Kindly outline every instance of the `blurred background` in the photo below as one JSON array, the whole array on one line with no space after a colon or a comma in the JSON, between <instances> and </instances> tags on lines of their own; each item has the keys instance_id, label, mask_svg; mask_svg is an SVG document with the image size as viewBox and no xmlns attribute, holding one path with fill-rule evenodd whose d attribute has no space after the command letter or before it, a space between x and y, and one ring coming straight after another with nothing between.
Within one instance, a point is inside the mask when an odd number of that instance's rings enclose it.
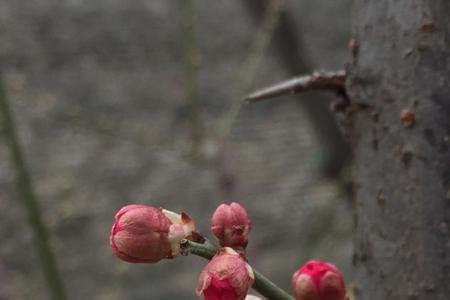
<instances>
[{"instance_id":1,"label":"blurred background","mask_svg":"<svg viewBox=\"0 0 450 300\"><path fill-rule=\"evenodd\" d=\"M236 201L246 207L253 223L248 252L251 265L283 287L289 289L291 274L307 260L312 258L333 261L351 283L352 216L347 177L349 152L328 107L335 98L332 94L308 93L243 105L242 98L247 92L314 70L336 70L344 68L348 55L350 0L297 1L227 0L216 1L196 0L0 0L0 68L4 90L3 102L8 101L31 182L29 189L16 174L21 165L11 158L11 133L2 114L2 134L0 140L0 299L51 299L37 253L33 227L27 217L30 206L25 204L22 189L34 190L68 299L198 299L194 291L199 273L206 262L198 257L180 257L153 265L128 264L115 258L110 251L108 238L114 214L121 206L131 203L142 203L190 213L206 236L211 237L208 220L219 203Z\"/></svg>"}]
</instances>

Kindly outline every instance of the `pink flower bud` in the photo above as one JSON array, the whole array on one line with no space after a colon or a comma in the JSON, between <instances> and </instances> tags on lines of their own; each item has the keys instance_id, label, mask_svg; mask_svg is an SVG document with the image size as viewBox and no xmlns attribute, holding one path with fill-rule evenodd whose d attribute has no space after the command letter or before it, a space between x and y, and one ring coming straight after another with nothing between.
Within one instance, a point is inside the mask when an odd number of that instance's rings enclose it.
<instances>
[{"instance_id":1,"label":"pink flower bud","mask_svg":"<svg viewBox=\"0 0 450 300\"><path fill-rule=\"evenodd\" d=\"M221 246L226 247L230 247L238 249L245 249L248 242L248 235L251 228L251 223L246 211L242 206L234 202L229 205L222 204L217 208L212 217L211 222L211 229L214 234L219 240Z\"/></svg>"},{"instance_id":2,"label":"pink flower bud","mask_svg":"<svg viewBox=\"0 0 450 300\"><path fill-rule=\"evenodd\" d=\"M110 245L115 255L125 261L135 263L155 263L165 258L172 258L178 254L179 250L179 241L184 238L191 235L195 228L192 220L184 213L180 215L158 208L151 207L144 205L127 205L120 209L115 217L115 221L111 230L110 241Z\"/></svg>"},{"instance_id":3,"label":"pink flower bud","mask_svg":"<svg viewBox=\"0 0 450 300\"><path fill-rule=\"evenodd\" d=\"M251 268L241 256L231 248L225 247L216 255L212 259L204 269L200 276L197 288L197 294L207 300L244 300L250 287L254 281L254 276L253 271Z\"/></svg>"},{"instance_id":4,"label":"pink flower bud","mask_svg":"<svg viewBox=\"0 0 450 300\"><path fill-rule=\"evenodd\" d=\"M345 300L346 291L343 277L339 270L333 264L317 261L310 261L305 264L296 272L294 274L292 278L292 283L295 296L297 300Z\"/></svg>"}]
</instances>

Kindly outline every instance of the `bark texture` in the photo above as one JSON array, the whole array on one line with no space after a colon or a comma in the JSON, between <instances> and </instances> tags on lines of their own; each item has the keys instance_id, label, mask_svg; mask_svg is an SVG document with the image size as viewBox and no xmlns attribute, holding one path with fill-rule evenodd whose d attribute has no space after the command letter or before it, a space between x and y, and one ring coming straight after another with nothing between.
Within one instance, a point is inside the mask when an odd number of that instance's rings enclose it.
<instances>
[{"instance_id":1,"label":"bark texture","mask_svg":"<svg viewBox=\"0 0 450 300\"><path fill-rule=\"evenodd\" d=\"M348 132L351 140L355 158L354 177L354 192L356 211L356 228L354 261L356 282L355 293L358 300L421 299L450 300L450 68L450 2L446 0L355 0L353 35L355 39L352 43L354 58L350 66L347 86L351 100Z\"/></svg>"}]
</instances>

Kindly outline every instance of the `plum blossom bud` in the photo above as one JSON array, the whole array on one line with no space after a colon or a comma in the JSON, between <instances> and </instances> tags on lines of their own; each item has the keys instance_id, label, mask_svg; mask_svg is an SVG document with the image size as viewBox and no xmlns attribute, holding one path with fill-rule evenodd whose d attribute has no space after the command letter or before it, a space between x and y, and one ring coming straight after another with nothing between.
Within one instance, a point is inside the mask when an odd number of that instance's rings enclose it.
<instances>
[{"instance_id":1,"label":"plum blossom bud","mask_svg":"<svg viewBox=\"0 0 450 300\"><path fill-rule=\"evenodd\" d=\"M221 204L214 213L211 220L211 230L218 239L222 247L230 247L238 249L245 249L248 242L248 235L251 228L251 223L246 211L242 206L234 202L229 205L225 204Z\"/></svg>"},{"instance_id":2,"label":"plum blossom bud","mask_svg":"<svg viewBox=\"0 0 450 300\"><path fill-rule=\"evenodd\" d=\"M144 205L137 205L133 204L122 207L115 216L115 220L111 230L110 241L110 245L115 255L125 261L135 263L155 263L165 258L172 258L178 254L179 250L179 241L191 235L196 228L193 222L184 212L180 215L160 208L156 208Z\"/></svg>"},{"instance_id":3,"label":"plum blossom bud","mask_svg":"<svg viewBox=\"0 0 450 300\"><path fill-rule=\"evenodd\" d=\"M293 274L292 282L295 298L298 300L345 300L346 291L344 281L342 275L335 265L329 263L317 261L309 261L301 267L298 271Z\"/></svg>"},{"instance_id":4,"label":"plum blossom bud","mask_svg":"<svg viewBox=\"0 0 450 300\"><path fill-rule=\"evenodd\" d=\"M218 254L217 253L203 270L200 276L197 288L197 294L207 300L245 300L248 291L254 281L254 276L253 271L247 262L236 252L232 248L224 247Z\"/></svg>"}]
</instances>

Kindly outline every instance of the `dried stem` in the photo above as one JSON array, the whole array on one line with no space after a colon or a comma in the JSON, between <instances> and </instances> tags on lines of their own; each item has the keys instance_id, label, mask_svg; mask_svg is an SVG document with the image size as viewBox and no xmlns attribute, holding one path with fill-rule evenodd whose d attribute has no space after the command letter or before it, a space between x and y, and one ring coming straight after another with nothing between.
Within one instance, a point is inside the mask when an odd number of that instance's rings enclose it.
<instances>
[{"instance_id":1,"label":"dried stem","mask_svg":"<svg viewBox=\"0 0 450 300\"><path fill-rule=\"evenodd\" d=\"M306 91L313 90L328 90L335 91L342 95L346 94L345 84L346 74L345 70L333 72L316 72L311 75L307 75L293 78L289 80L258 90L245 97L246 102L253 102L288 94L295 94Z\"/></svg>"},{"instance_id":2,"label":"dried stem","mask_svg":"<svg viewBox=\"0 0 450 300\"><path fill-rule=\"evenodd\" d=\"M264 276L258 272L253 269L255 277L255 281L252 287L262 295L268 299L273 300L294 300L294 298ZM206 239L205 243L198 243L185 239L180 242L181 253L185 255L192 254L202 257L209 260L215 255L218 249L208 241Z\"/></svg>"},{"instance_id":3,"label":"dried stem","mask_svg":"<svg viewBox=\"0 0 450 300\"><path fill-rule=\"evenodd\" d=\"M3 131L6 139L9 144L10 150L11 160L16 172L17 191L26 211L29 224L33 232L34 238L34 242L36 246L41 265L52 299L57 300L61 300L66 299L64 288L54 255L51 249L49 241L48 233L42 218L38 200L34 192L32 184L31 176L25 161L13 117L10 107L5 86L0 73L0 114L3 121Z\"/></svg>"}]
</instances>

